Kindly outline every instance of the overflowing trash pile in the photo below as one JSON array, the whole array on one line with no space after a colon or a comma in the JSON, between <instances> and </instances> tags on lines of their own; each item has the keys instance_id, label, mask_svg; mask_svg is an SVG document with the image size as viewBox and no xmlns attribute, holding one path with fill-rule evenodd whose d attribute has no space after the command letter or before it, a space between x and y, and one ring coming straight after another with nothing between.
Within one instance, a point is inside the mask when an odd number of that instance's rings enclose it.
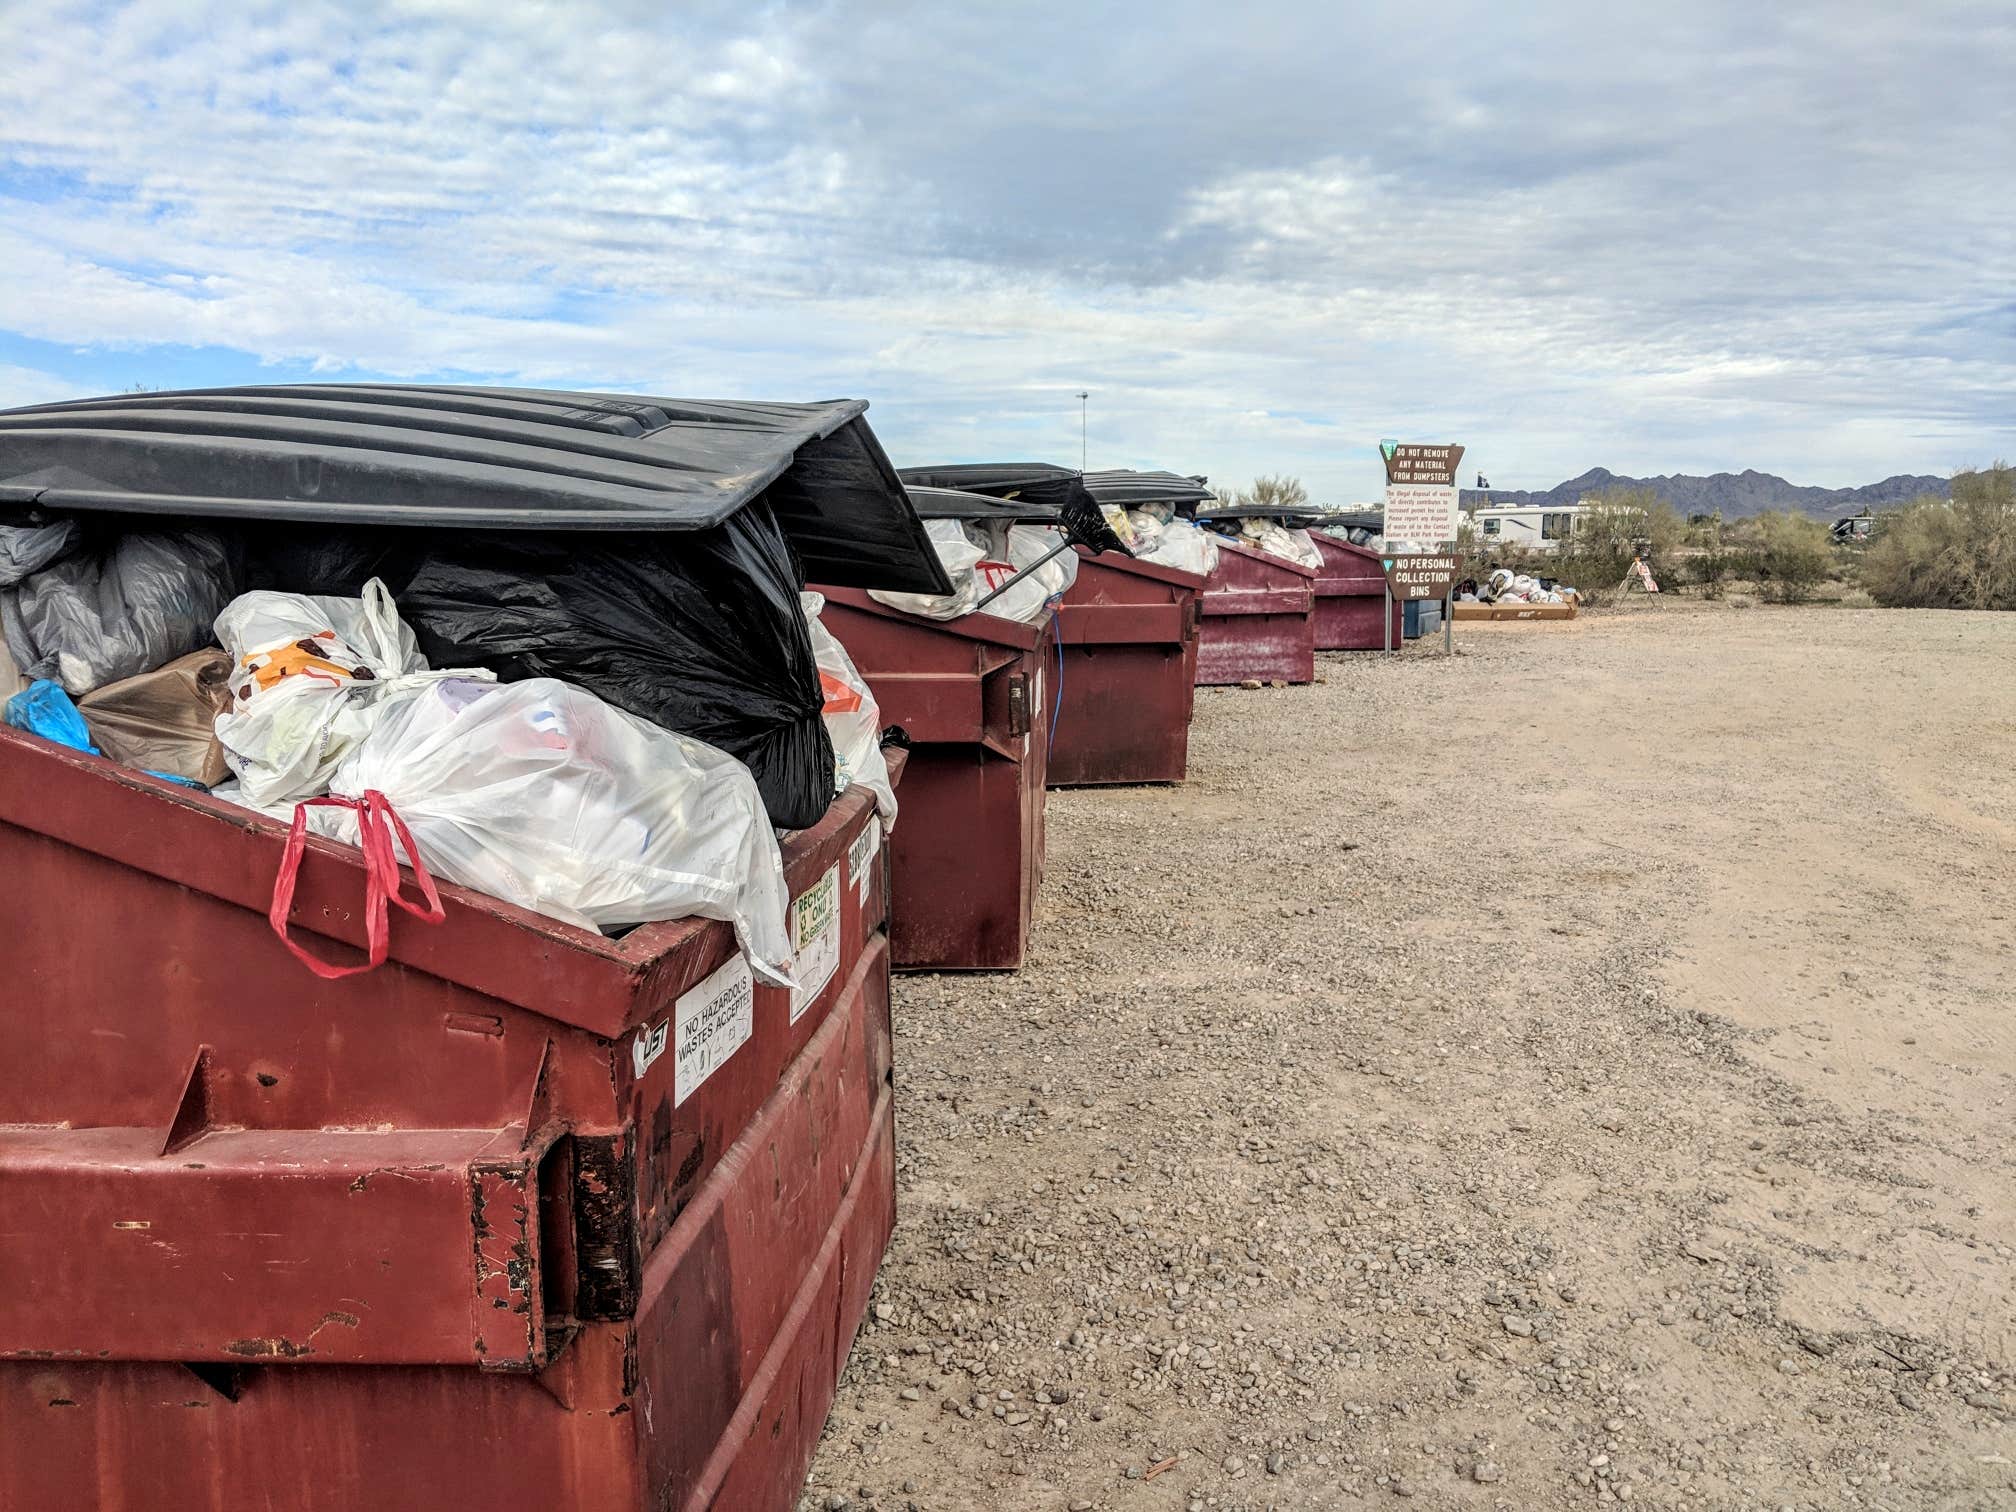
<instances>
[{"instance_id":1,"label":"overflowing trash pile","mask_svg":"<svg viewBox=\"0 0 2016 1512\"><path fill-rule=\"evenodd\" d=\"M1565 604L1579 599L1576 588L1556 584L1555 580L1518 573L1506 568L1493 569L1483 580L1467 580L1459 585L1454 596L1456 602L1491 603Z\"/></svg>"},{"instance_id":2,"label":"overflowing trash pile","mask_svg":"<svg viewBox=\"0 0 2016 1512\"><path fill-rule=\"evenodd\" d=\"M1000 520L937 518L925 522L935 552L955 588L950 595L923 595L870 589L871 597L894 608L933 620L950 621L978 611L985 599L984 612L1023 623L1036 623L1059 601L1077 578L1076 552L1056 550L1067 541L1057 527Z\"/></svg>"},{"instance_id":3,"label":"overflowing trash pile","mask_svg":"<svg viewBox=\"0 0 2016 1512\"><path fill-rule=\"evenodd\" d=\"M1218 564L1219 546L1215 536L1192 521L1181 517L1169 503L1152 503L1129 509L1105 505L1109 519L1118 516L1115 529L1124 521L1131 552L1136 558L1208 577Z\"/></svg>"},{"instance_id":4,"label":"overflowing trash pile","mask_svg":"<svg viewBox=\"0 0 2016 1512\"><path fill-rule=\"evenodd\" d=\"M112 399L0 414L0 692L6 724L292 823L274 915L280 933L305 832L361 846L371 877L375 965L386 903L439 919L400 895L397 862L407 862L428 897L435 876L583 928L607 931L689 915L729 921L758 976L788 986L793 973L778 830L815 825L839 792L860 783L890 826L897 815L874 698L803 586L801 561L851 585L968 593L996 554L1009 565L1038 555L1051 530L976 540L923 530L854 406L692 406L673 423L673 402L525 391L386 389L338 385ZM1040 604L1076 567L1070 552L1032 576L1022 597ZM304 432L328 444L312 467L300 458ZM324 976L364 968L327 966L288 944ZM497 511L477 514L470 490L484 490ZM994 608L1013 613L1020 584Z\"/></svg>"},{"instance_id":5,"label":"overflowing trash pile","mask_svg":"<svg viewBox=\"0 0 2016 1512\"><path fill-rule=\"evenodd\" d=\"M1322 558L1307 529L1293 526L1278 517L1244 516L1237 518L1214 518L1207 522L1210 529L1241 545L1312 570L1321 569Z\"/></svg>"}]
</instances>

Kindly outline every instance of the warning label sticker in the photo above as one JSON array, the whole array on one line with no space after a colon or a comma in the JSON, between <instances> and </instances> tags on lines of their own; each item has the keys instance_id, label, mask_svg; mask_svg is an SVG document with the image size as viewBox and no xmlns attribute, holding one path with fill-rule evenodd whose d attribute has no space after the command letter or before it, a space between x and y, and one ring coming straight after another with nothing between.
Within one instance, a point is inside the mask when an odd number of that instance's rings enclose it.
<instances>
[{"instance_id":1,"label":"warning label sticker","mask_svg":"<svg viewBox=\"0 0 2016 1512\"><path fill-rule=\"evenodd\" d=\"M851 883L856 887L859 901L865 905L873 875L873 863L881 847L881 826L879 818L871 817L861 834L851 843L848 854L848 876Z\"/></svg>"},{"instance_id":2,"label":"warning label sticker","mask_svg":"<svg viewBox=\"0 0 2016 1512\"><path fill-rule=\"evenodd\" d=\"M839 866L829 867L820 880L790 903L789 921L794 954L793 973L799 983L791 995L790 1020L794 1025L834 976L839 962L840 950Z\"/></svg>"},{"instance_id":3,"label":"warning label sticker","mask_svg":"<svg viewBox=\"0 0 2016 1512\"><path fill-rule=\"evenodd\" d=\"M675 1107L683 1103L753 1035L753 977L747 961L740 953L678 999L674 1010Z\"/></svg>"}]
</instances>

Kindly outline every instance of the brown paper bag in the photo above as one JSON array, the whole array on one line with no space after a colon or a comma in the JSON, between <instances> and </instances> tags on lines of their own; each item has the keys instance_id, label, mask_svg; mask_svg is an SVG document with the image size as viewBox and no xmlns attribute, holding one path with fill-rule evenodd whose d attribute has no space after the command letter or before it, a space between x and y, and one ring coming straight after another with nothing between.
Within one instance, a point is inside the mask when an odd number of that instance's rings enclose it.
<instances>
[{"instance_id":1,"label":"brown paper bag","mask_svg":"<svg viewBox=\"0 0 2016 1512\"><path fill-rule=\"evenodd\" d=\"M214 648L191 653L150 672L106 685L76 700L94 741L107 756L127 766L185 777L212 787L230 775L214 730L215 716L228 705L231 658L222 650Z\"/></svg>"},{"instance_id":2,"label":"brown paper bag","mask_svg":"<svg viewBox=\"0 0 2016 1512\"><path fill-rule=\"evenodd\" d=\"M30 680L20 673L4 635L0 635L0 703L30 685Z\"/></svg>"}]
</instances>

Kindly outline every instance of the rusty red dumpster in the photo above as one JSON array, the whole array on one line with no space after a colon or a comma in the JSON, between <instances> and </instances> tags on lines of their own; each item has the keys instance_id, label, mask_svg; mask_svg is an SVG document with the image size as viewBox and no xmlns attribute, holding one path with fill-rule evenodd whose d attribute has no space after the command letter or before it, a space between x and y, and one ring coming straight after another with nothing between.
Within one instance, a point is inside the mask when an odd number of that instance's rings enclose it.
<instances>
[{"instance_id":1,"label":"rusty red dumpster","mask_svg":"<svg viewBox=\"0 0 2016 1512\"><path fill-rule=\"evenodd\" d=\"M1231 684L1249 680L1307 683L1314 679L1314 569L1220 538L1218 564L1205 583L1201 608L1201 632L1195 674L1197 685Z\"/></svg>"},{"instance_id":2,"label":"rusty red dumpster","mask_svg":"<svg viewBox=\"0 0 2016 1512\"><path fill-rule=\"evenodd\" d=\"M1379 553L1312 529L1308 535L1324 558L1315 582L1315 647L1319 650L1367 649L1378 650L1402 644L1402 609L1398 601L1387 600L1385 576ZM1381 622L1382 611L1387 613L1390 635Z\"/></svg>"},{"instance_id":3,"label":"rusty red dumpster","mask_svg":"<svg viewBox=\"0 0 2016 1512\"><path fill-rule=\"evenodd\" d=\"M644 926L613 940L447 885L441 926L395 924L386 965L337 982L309 977L272 936L265 918L285 831L247 812L9 730L0 730L0 910L7 919L7 991L0 999L0 1185L8 1204L0 1296L0 1507L135 1512L356 1512L449 1504L543 1512L784 1509L794 1504L894 1218L884 865L872 801L852 792L784 847L801 991L754 984L726 924L696 920ZM311 839L292 918L322 954L361 953L364 875L357 851Z\"/></svg>"},{"instance_id":4,"label":"rusty red dumpster","mask_svg":"<svg viewBox=\"0 0 2016 1512\"><path fill-rule=\"evenodd\" d=\"M1055 676L1052 618L1031 625L982 613L937 622L896 611L858 590L821 588L828 601L821 620L842 643L875 696L884 725L900 727L910 742L901 799L901 820L892 836L890 930L892 964L899 969L1008 970L1023 964L1043 862L1046 760Z\"/></svg>"},{"instance_id":5,"label":"rusty red dumpster","mask_svg":"<svg viewBox=\"0 0 2016 1512\"><path fill-rule=\"evenodd\" d=\"M1109 554L1096 556L1079 547L1077 577L1057 610L1056 632L1060 648L1056 724L1047 761L1050 786L1180 782L1186 774L1188 729L1193 707L1202 576L1151 562Z\"/></svg>"}]
</instances>

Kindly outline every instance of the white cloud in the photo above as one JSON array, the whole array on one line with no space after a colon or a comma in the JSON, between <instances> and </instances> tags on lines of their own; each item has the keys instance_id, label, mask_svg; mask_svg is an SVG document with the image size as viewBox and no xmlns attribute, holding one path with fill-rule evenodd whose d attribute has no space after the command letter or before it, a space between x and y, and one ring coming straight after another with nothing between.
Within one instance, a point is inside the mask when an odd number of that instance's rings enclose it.
<instances>
[{"instance_id":1,"label":"white cloud","mask_svg":"<svg viewBox=\"0 0 2016 1512\"><path fill-rule=\"evenodd\" d=\"M21 366L0 363L0 409L39 403L52 403L73 398L88 397L88 391L49 373Z\"/></svg>"},{"instance_id":2,"label":"white cloud","mask_svg":"<svg viewBox=\"0 0 2016 1512\"><path fill-rule=\"evenodd\" d=\"M1379 433L1459 439L1501 485L1545 485L1600 461L1622 472L1755 466L1838 483L2016 451L2016 316L2006 270L2016 264L2016 105L1991 89L1967 90L1963 109L1921 81L2006 75L2016 46L2006 10L1977 6L1686 7L1640 17L1592 6L1372 5L1341 27L1331 7L1272 8L1227 27L1222 8L1174 3L1134 22L1072 8L823 10L444 3L386 9L335 4L74 6L17 29L0 69L0 327L44 343L129 350L213 346L326 371L792 396L861 393L899 459L1020 451L1075 456L1078 387L1091 387L1094 462L1150 462L1229 477L1299 471L1323 498L1366 495Z\"/></svg>"}]
</instances>

